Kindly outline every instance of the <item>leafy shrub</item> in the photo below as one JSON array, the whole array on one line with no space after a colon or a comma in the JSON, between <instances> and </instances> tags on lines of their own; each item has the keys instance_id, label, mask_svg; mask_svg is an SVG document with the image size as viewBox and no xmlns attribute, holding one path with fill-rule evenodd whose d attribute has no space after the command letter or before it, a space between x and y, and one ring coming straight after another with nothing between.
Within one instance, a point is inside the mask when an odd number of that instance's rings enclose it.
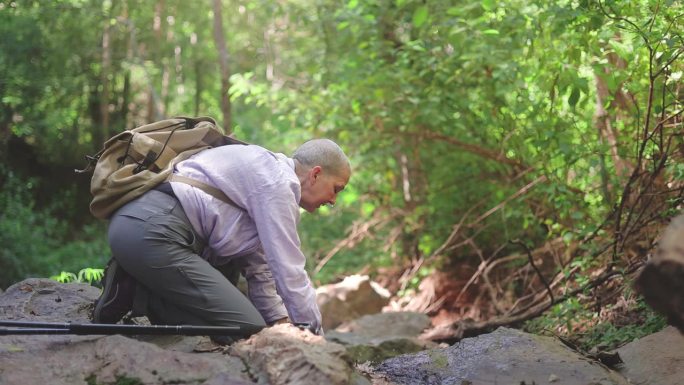
<instances>
[{"instance_id":1,"label":"leafy shrub","mask_svg":"<svg viewBox=\"0 0 684 385\"><path fill-rule=\"evenodd\" d=\"M614 349L632 341L663 329L667 324L665 318L655 312L645 304L642 297L638 296L628 288L615 304L605 306L601 311L597 311L576 298L557 304L543 315L528 322L524 325L524 329L535 334L549 334L563 337L571 341L581 349L588 351L595 347L605 351Z\"/></svg>"},{"instance_id":2,"label":"leafy shrub","mask_svg":"<svg viewBox=\"0 0 684 385\"><path fill-rule=\"evenodd\" d=\"M96 266L104 264L108 250L103 223L86 224L75 231L71 230L68 223L54 214L54 207L37 208L31 193L38 182L32 178L22 178L5 168L0 166L0 180L4 180L0 194L0 245L4 246L0 250L0 287L6 287L19 280L29 277L42 277L51 275L56 270L77 271L83 266ZM57 207L63 198L56 194L53 205Z\"/></svg>"}]
</instances>

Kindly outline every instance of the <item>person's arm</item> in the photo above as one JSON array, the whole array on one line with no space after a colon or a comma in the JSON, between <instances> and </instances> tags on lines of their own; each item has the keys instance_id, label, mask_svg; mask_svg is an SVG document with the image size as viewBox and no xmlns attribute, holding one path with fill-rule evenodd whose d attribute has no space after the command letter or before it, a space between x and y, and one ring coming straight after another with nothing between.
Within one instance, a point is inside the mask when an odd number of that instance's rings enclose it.
<instances>
[{"instance_id":1,"label":"person's arm","mask_svg":"<svg viewBox=\"0 0 684 385\"><path fill-rule=\"evenodd\" d=\"M299 218L299 208L297 202L296 192L299 187L294 180L286 183L270 184L250 194L248 210L256 225L258 234L265 254L265 259L273 276L277 290L283 301L292 322L310 325L310 330L322 335L321 314L316 302L316 293L305 269L305 257L300 248L300 241L297 231L297 225Z\"/></svg>"},{"instance_id":2,"label":"person's arm","mask_svg":"<svg viewBox=\"0 0 684 385\"><path fill-rule=\"evenodd\" d=\"M263 251L260 250L252 254L240 258L239 264L248 286L248 296L250 300L261 314L267 324L271 325L283 320L287 320L288 314L281 298L277 292L275 282L264 257Z\"/></svg>"}]
</instances>

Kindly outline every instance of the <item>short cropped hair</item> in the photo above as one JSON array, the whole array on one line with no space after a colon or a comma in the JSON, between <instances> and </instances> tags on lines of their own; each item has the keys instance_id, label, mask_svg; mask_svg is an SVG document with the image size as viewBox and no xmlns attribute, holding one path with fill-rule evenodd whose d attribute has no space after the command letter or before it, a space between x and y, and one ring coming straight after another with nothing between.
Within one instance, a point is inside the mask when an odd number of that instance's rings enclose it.
<instances>
[{"instance_id":1,"label":"short cropped hair","mask_svg":"<svg viewBox=\"0 0 684 385\"><path fill-rule=\"evenodd\" d=\"M293 158L305 166L309 167L320 166L325 170L335 175L339 176L346 172L350 172L351 168L349 160L340 147L334 141L327 139L314 139L306 142L299 146L293 154Z\"/></svg>"}]
</instances>

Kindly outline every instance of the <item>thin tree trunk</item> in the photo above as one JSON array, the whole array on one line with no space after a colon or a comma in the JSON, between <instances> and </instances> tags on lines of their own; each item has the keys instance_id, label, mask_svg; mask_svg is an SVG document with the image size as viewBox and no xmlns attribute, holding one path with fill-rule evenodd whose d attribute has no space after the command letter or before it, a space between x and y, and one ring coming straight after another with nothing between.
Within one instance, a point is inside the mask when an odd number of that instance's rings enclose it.
<instances>
[{"instance_id":1,"label":"thin tree trunk","mask_svg":"<svg viewBox=\"0 0 684 385\"><path fill-rule=\"evenodd\" d=\"M618 153L618 146L617 133L612 124L611 117L607 110L604 107L606 101L610 96L607 84L603 78L597 74L595 77L597 88L597 96L596 109L594 118L601 140L608 145L613 162L615 166L617 175L620 177L626 176L628 172L627 167Z\"/></svg>"},{"instance_id":2,"label":"thin tree trunk","mask_svg":"<svg viewBox=\"0 0 684 385\"><path fill-rule=\"evenodd\" d=\"M202 76L202 68L201 61L197 60L195 62L195 79L196 83L195 92L195 111L194 116L200 116L201 98L201 94L203 89Z\"/></svg>"},{"instance_id":3,"label":"thin tree trunk","mask_svg":"<svg viewBox=\"0 0 684 385\"><path fill-rule=\"evenodd\" d=\"M130 71L126 71L124 75L124 82L122 92L122 100L120 108L120 118L124 128L129 128L129 120L128 116L129 114L129 110L131 87L131 75Z\"/></svg>"},{"instance_id":4,"label":"thin tree trunk","mask_svg":"<svg viewBox=\"0 0 684 385\"><path fill-rule=\"evenodd\" d=\"M100 96L100 121L99 123L100 127L98 136L95 140L95 143L102 143L109 135L110 116L109 115L110 86L109 75L111 71L111 45L110 40L111 28L109 23L109 19L107 19L103 30L102 45L102 65L100 77L100 81L102 88Z\"/></svg>"},{"instance_id":5,"label":"thin tree trunk","mask_svg":"<svg viewBox=\"0 0 684 385\"><path fill-rule=\"evenodd\" d=\"M231 104L229 96L230 80L229 81L230 73L228 60L229 60L224 33L222 17L222 9L221 0L213 0L214 18L214 36L215 42L219 55L219 60L221 80L221 109L223 116L223 126L226 134L230 134L232 130L231 111Z\"/></svg>"},{"instance_id":6,"label":"thin tree trunk","mask_svg":"<svg viewBox=\"0 0 684 385\"><path fill-rule=\"evenodd\" d=\"M164 0L158 0L155 6L155 9L153 23L153 32L157 45L156 49L151 50L153 60L158 64L162 55L158 52L164 45L162 29L163 21ZM154 82L151 77L148 90L147 117L147 121L150 122L158 120L164 113L160 110L163 108L164 88L162 84L161 88L161 101L156 93L154 87ZM165 67L163 68L162 79L164 76Z\"/></svg>"}]
</instances>

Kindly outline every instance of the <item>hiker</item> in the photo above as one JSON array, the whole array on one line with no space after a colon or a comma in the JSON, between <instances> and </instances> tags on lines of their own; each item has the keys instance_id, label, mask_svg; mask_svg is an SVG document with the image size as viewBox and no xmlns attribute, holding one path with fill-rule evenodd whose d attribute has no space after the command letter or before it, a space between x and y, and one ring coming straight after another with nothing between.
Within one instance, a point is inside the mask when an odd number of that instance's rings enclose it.
<instances>
[{"instance_id":1,"label":"hiker","mask_svg":"<svg viewBox=\"0 0 684 385\"><path fill-rule=\"evenodd\" d=\"M269 325L284 322L307 324L313 333L322 334L321 315L317 305L315 291L305 269L305 257L301 250L297 227L301 207L311 213L324 204L332 205L349 180L351 171L349 160L337 144L328 139L316 139L303 143L290 158L255 145L231 145L207 149L176 165L174 175L191 178L217 188L236 204L230 205L192 185L172 181L163 183L117 210L111 217L108 234L112 255L103 279L103 290L93 312L93 321L99 323L118 323L130 310L132 316L147 316L153 324L230 326L239 325L252 334ZM248 300L235 286L240 271L248 283Z\"/></svg>"}]
</instances>

